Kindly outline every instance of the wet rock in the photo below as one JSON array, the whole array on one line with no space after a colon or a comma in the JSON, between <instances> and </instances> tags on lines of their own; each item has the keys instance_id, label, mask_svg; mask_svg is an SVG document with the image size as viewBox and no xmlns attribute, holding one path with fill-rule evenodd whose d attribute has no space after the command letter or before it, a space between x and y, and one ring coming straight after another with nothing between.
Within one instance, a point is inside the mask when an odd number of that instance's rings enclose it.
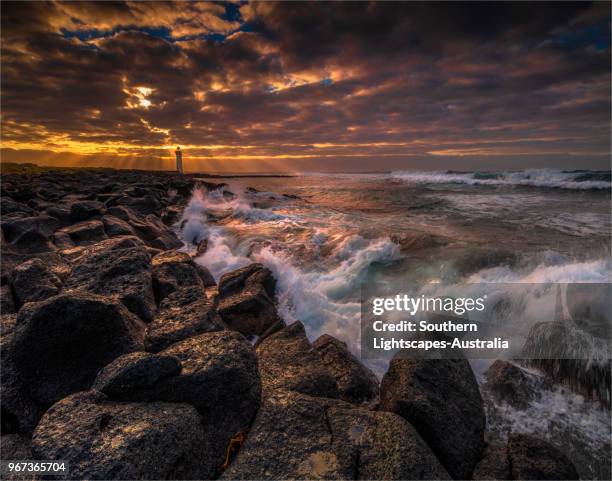
<instances>
[{"instance_id":1,"label":"wet rock","mask_svg":"<svg viewBox=\"0 0 612 481\"><path fill-rule=\"evenodd\" d=\"M484 387L491 395L494 401L498 404L505 402L518 409L525 409L533 401L540 398L542 390L550 390L553 385L540 376L530 373L517 365L503 360L496 360L485 373L485 377L486 381Z\"/></svg>"},{"instance_id":2,"label":"wet rock","mask_svg":"<svg viewBox=\"0 0 612 481\"><path fill-rule=\"evenodd\" d=\"M548 443L532 436L523 434L511 434L508 440L508 457L511 468L512 479L519 480L578 480L579 476L574 466L564 454Z\"/></svg>"},{"instance_id":3,"label":"wet rock","mask_svg":"<svg viewBox=\"0 0 612 481\"><path fill-rule=\"evenodd\" d=\"M449 479L448 475L416 432L406 421L391 413L382 413L353 408L342 401L314 397L283 390L277 390L265 399L244 445L231 465L223 474L223 479Z\"/></svg>"},{"instance_id":4,"label":"wet rock","mask_svg":"<svg viewBox=\"0 0 612 481\"><path fill-rule=\"evenodd\" d=\"M207 239L203 239L198 242L196 249L195 256L193 257L198 257L203 255L206 253L208 246L208 241Z\"/></svg>"},{"instance_id":5,"label":"wet rock","mask_svg":"<svg viewBox=\"0 0 612 481\"><path fill-rule=\"evenodd\" d=\"M14 269L11 276L11 287L16 300L19 305L29 302L41 301L59 293L61 288L62 282L47 266L40 258L35 258L22 263Z\"/></svg>"},{"instance_id":6,"label":"wet rock","mask_svg":"<svg viewBox=\"0 0 612 481\"><path fill-rule=\"evenodd\" d=\"M570 321L539 322L532 327L523 346L521 356L527 366L537 368L546 374L552 381L564 384L572 390L590 399L598 400L604 407L609 409L612 403L612 366L610 362L610 339L593 336Z\"/></svg>"},{"instance_id":7,"label":"wet rock","mask_svg":"<svg viewBox=\"0 0 612 481\"><path fill-rule=\"evenodd\" d=\"M218 312L231 329L237 330L246 336L256 335L261 338L283 325L282 320L278 317L274 303L275 281L270 271L260 264L252 264L246 267L223 275L219 282L219 303Z\"/></svg>"},{"instance_id":8,"label":"wet rock","mask_svg":"<svg viewBox=\"0 0 612 481\"><path fill-rule=\"evenodd\" d=\"M144 404L109 402L103 394L92 391L73 395L59 402L46 412L36 429L32 441L32 450L35 458L45 460L63 459L69 463L71 479L207 479L203 470L209 457L205 449L200 417L193 407L183 404L151 403Z\"/></svg>"},{"instance_id":9,"label":"wet rock","mask_svg":"<svg viewBox=\"0 0 612 481\"><path fill-rule=\"evenodd\" d=\"M289 390L311 395L334 398L340 397L336 380L327 367L320 356L307 339L303 324L298 321L267 337L257 348L260 370L264 392L269 392L279 389Z\"/></svg>"},{"instance_id":10,"label":"wet rock","mask_svg":"<svg viewBox=\"0 0 612 481\"><path fill-rule=\"evenodd\" d=\"M483 456L474 469L471 480L510 480L510 466L506 446L487 446L483 452Z\"/></svg>"},{"instance_id":11,"label":"wet rock","mask_svg":"<svg viewBox=\"0 0 612 481\"><path fill-rule=\"evenodd\" d=\"M484 448L484 435L485 417L482 400L476 380L468 362L464 359L406 359L396 356L391 362L388 371L383 378L380 390L380 410L395 412L412 424L435 454L450 475L455 479L468 479Z\"/></svg>"},{"instance_id":12,"label":"wet rock","mask_svg":"<svg viewBox=\"0 0 612 481\"><path fill-rule=\"evenodd\" d=\"M202 292L202 296L205 297L203 283L195 264L189 255L182 252L170 251L161 253L152 258L152 266L153 286L156 298L158 303L173 292L183 287L199 287Z\"/></svg>"},{"instance_id":13,"label":"wet rock","mask_svg":"<svg viewBox=\"0 0 612 481\"><path fill-rule=\"evenodd\" d=\"M144 352L133 352L119 357L102 369L98 374L91 388L101 392L113 399L130 399L130 395L135 392L151 388L159 381L166 378L179 375L181 370L181 365L178 359L171 356L157 355Z\"/></svg>"},{"instance_id":14,"label":"wet rock","mask_svg":"<svg viewBox=\"0 0 612 481\"><path fill-rule=\"evenodd\" d=\"M147 351L158 352L175 343L202 333L225 329L225 325L216 311L211 300L207 299L200 287L187 287L178 289L164 298L160 305L154 321L148 325L145 347Z\"/></svg>"},{"instance_id":15,"label":"wet rock","mask_svg":"<svg viewBox=\"0 0 612 481\"><path fill-rule=\"evenodd\" d=\"M107 238L103 223L99 220L89 220L74 224L70 226L62 228L59 232L62 233L67 234L74 243L78 245L87 245L98 242Z\"/></svg>"},{"instance_id":16,"label":"wet rock","mask_svg":"<svg viewBox=\"0 0 612 481\"><path fill-rule=\"evenodd\" d=\"M2 285L0 288L0 313L5 314L10 314L16 312L16 308L12 293L10 287L7 285Z\"/></svg>"},{"instance_id":17,"label":"wet rock","mask_svg":"<svg viewBox=\"0 0 612 481\"><path fill-rule=\"evenodd\" d=\"M132 236L136 234L133 228L124 220L114 216L110 215L106 215L102 217L102 220L106 234L111 237L128 235Z\"/></svg>"},{"instance_id":18,"label":"wet rock","mask_svg":"<svg viewBox=\"0 0 612 481\"><path fill-rule=\"evenodd\" d=\"M122 306L100 296L82 292L71 292L58 295L41 302L26 304L19 312L11 347L15 365L32 398L41 405L49 405L69 394L89 387L100 369L117 357L128 352L143 350L144 328L140 321Z\"/></svg>"},{"instance_id":19,"label":"wet rock","mask_svg":"<svg viewBox=\"0 0 612 481\"><path fill-rule=\"evenodd\" d=\"M103 216L106 210L105 206L102 202L90 200L91 201L81 201L75 202L71 205L70 210L70 215L72 220L77 221L82 221L87 220L91 218Z\"/></svg>"},{"instance_id":20,"label":"wet rock","mask_svg":"<svg viewBox=\"0 0 612 481\"><path fill-rule=\"evenodd\" d=\"M175 206L171 206L164 209L162 213L161 218L162 222L167 225L170 226L177 222L180 218L181 213L181 209Z\"/></svg>"},{"instance_id":21,"label":"wet rock","mask_svg":"<svg viewBox=\"0 0 612 481\"><path fill-rule=\"evenodd\" d=\"M150 268L150 256L142 246L121 249L116 247L110 250L106 245L101 250L89 249L87 253L74 262L73 269L65 284L65 289L79 289L110 297L121 302L132 312L146 322L152 322L156 306L153 293L152 278ZM121 242L133 242L126 237Z\"/></svg>"},{"instance_id":22,"label":"wet rock","mask_svg":"<svg viewBox=\"0 0 612 481\"><path fill-rule=\"evenodd\" d=\"M314 342L313 346L318 352L328 370L336 380L341 399L350 402L359 404L370 401L378 396L379 386L378 380L373 372L366 367L354 356L349 351L346 344L331 336L327 335L323 335Z\"/></svg>"}]
</instances>

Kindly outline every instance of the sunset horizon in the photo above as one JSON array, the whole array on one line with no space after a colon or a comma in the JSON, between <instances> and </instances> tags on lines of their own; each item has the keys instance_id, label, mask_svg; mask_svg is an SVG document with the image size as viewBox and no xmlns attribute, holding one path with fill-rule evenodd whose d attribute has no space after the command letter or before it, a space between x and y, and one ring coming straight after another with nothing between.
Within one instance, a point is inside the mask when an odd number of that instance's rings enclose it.
<instances>
[{"instance_id":1,"label":"sunset horizon","mask_svg":"<svg viewBox=\"0 0 612 481\"><path fill-rule=\"evenodd\" d=\"M471 9L467 4L403 3L209 3L205 2L153 3L26 3L2 2L2 161L54 166L133 168L149 170L173 170L175 146L180 145L185 151L185 172L358 172L408 170L518 170L530 168L609 169L610 146L610 3L590 2L553 4L481 3Z\"/></svg>"}]
</instances>

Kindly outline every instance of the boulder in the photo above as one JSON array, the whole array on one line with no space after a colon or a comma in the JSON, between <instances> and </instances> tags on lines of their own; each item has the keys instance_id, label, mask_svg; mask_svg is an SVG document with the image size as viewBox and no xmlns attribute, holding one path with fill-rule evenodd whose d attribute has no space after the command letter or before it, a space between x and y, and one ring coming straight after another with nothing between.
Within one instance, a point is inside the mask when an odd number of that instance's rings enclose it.
<instances>
[{"instance_id":1,"label":"boulder","mask_svg":"<svg viewBox=\"0 0 612 481\"><path fill-rule=\"evenodd\" d=\"M50 241L53 232L58 226L58 222L55 218L44 215L28 217L17 219L6 220L1 223L3 233L6 240L14 248L21 252L28 253L46 252L54 250L54 246Z\"/></svg>"},{"instance_id":2,"label":"boulder","mask_svg":"<svg viewBox=\"0 0 612 481\"><path fill-rule=\"evenodd\" d=\"M474 469L471 480L497 480L501 481L510 479L510 466L506 446L495 446L491 445L486 447L483 453L482 459L478 463Z\"/></svg>"},{"instance_id":3,"label":"boulder","mask_svg":"<svg viewBox=\"0 0 612 481\"><path fill-rule=\"evenodd\" d=\"M152 266L153 286L156 299L158 303L174 291L184 287L192 287L199 288L202 292L202 297L205 297L204 290L204 286L198 270L191 258L188 254L181 252L169 251L158 254L152 258Z\"/></svg>"},{"instance_id":4,"label":"boulder","mask_svg":"<svg viewBox=\"0 0 612 481\"><path fill-rule=\"evenodd\" d=\"M31 447L30 446L31 442L29 436L18 434L9 434L0 436L0 450L3 460L23 461L32 459ZM25 479L23 473L19 472L9 471L8 466L4 465L0 474L1 479L6 481L21 480ZM42 479L42 477L36 475L32 476L28 475L28 479L31 480Z\"/></svg>"},{"instance_id":5,"label":"boulder","mask_svg":"<svg viewBox=\"0 0 612 481\"><path fill-rule=\"evenodd\" d=\"M121 302L132 312L146 322L152 322L156 306L153 292L150 260L150 256L142 246L119 249L116 245L113 249L106 246L104 248L89 250L75 261L72 271L65 284L65 289L79 289L110 297ZM123 238L123 242L131 242L130 238Z\"/></svg>"},{"instance_id":6,"label":"boulder","mask_svg":"<svg viewBox=\"0 0 612 481\"><path fill-rule=\"evenodd\" d=\"M16 312L16 308L12 292L9 285L2 285L0 288L0 314L10 314Z\"/></svg>"},{"instance_id":7,"label":"boulder","mask_svg":"<svg viewBox=\"0 0 612 481\"><path fill-rule=\"evenodd\" d=\"M90 200L86 201L78 201L73 203L70 207L70 216L73 221L82 221L87 220L94 217L98 217L103 216L106 210L104 203L97 201Z\"/></svg>"},{"instance_id":8,"label":"boulder","mask_svg":"<svg viewBox=\"0 0 612 481\"><path fill-rule=\"evenodd\" d=\"M218 312L231 329L237 330L246 336L256 335L261 338L282 326L283 322L277 314L274 301L275 281L270 270L259 264L251 264L251 265L223 275L219 282L219 303Z\"/></svg>"},{"instance_id":9,"label":"boulder","mask_svg":"<svg viewBox=\"0 0 612 481\"><path fill-rule=\"evenodd\" d=\"M313 396L336 398L340 396L336 380L307 338L302 323L298 321L290 325L266 338L257 348L262 384L265 393L280 389L290 390Z\"/></svg>"},{"instance_id":10,"label":"boulder","mask_svg":"<svg viewBox=\"0 0 612 481\"><path fill-rule=\"evenodd\" d=\"M477 382L467 360L462 358L456 359L404 359L396 355L382 381L380 389L380 410L395 412L412 424L432 450L453 479L468 479L481 456L484 445L485 414Z\"/></svg>"},{"instance_id":11,"label":"boulder","mask_svg":"<svg viewBox=\"0 0 612 481\"><path fill-rule=\"evenodd\" d=\"M524 434L513 434L509 436L507 449L509 462L511 469L511 479L520 480L578 480L579 476L574 466L565 455L556 448L548 443L533 436Z\"/></svg>"},{"instance_id":12,"label":"boulder","mask_svg":"<svg viewBox=\"0 0 612 481\"><path fill-rule=\"evenodd\" d=\"M101 392L114 399L129 399L133 393L151 388L161 380L170 377L180 375L181 365L178 359L171 356L150 354L145 352L133 352L119 357L102 369L98 374L91 388Z\"/></svg>"},{"instance_id":13,"label":"boulder","mask_svg":"<svg viewBox=\"0 0 612 481\"><path fill-rule=\"evenodd\" d=\"M199 287L185 287L171 293L161 302L154 321L148 325L147 334L145 340L145 347L147 351L158 352L175 343L202 333L216 331L224 329L225 325L216 311L212 302L207 298Z\"/></svg>"},{"instance_id":14,"label":"boulder","mask_svg":"<svg viewBox=\"0 0 612 481\"><path fill-rule=\"evenodd\" d=\"M203 469L209 459L205 448L200 416L194 408L186 404L150 403L123 403L111 402L101 393L90 391L75 394L60 401L47 411L36 428L32 440L33 457L43 460L66 460L70 466L70 479L207 479Z\"/></svg>"},{"instance_id":15,"label":"boulder","mask_svg":"<svg viewBox=\"0 0 612 481\"><path fill-rule=\"evenodd\" d=\"M506 403L518 409L526 409L531 402L540 398L543 390L551 390L553 385L542 377L529 372L517 365L507 361L501 360L496 360L488 369L485 373L485 381L484 388L491 396L496 404Z\"/></svg>"},{"instance_id":16,"label":"boulder","mask_svg":"<svg viewBox=\"0 0 612 481\"><path fill-rule=\"evenodd\" d=\"M46 214L57 219L60 223L64 225L71 224L73 221L70 214L70 208L66 206L62 205L53 205L44 210Z\"/></svg>"},{"instance_id":17,"label":"boulder","mask_svg":"<svg viewBox=\"0 0 612 481\"><path fill-rule=\"evenodd\" d=\"M312 344L323 360L323 362L336 381L340 395L340 398L346 401L358 404L371 401L378 396L379 384L377 377L371 370L366 367L354 356L350 352L345 343L329 335L322 335Z\"/></svg>"},{"instance_id":18,"label":"boulder","mask_svg":"<svg viewBox=\"0 0 612 481\"><path fill-rule=\"evenodd\" d=\"M60 278L54 274L42 260L38 258L34 258L21 264L14 269L11 276L11 287L16 300L19 305L29 302L40 301L59 293L62 285Z\"/></svg>"},{"instance_id":19,"label":"boulder","mask_svg":"<svg viewBox=\"0 0 612 481\"><path fill-rule=\"evenodd\" d=\"M369 411L355 408L341 401L314 397L280 389L266 397L245 442L234 461L222 475L222 479L451 479L411 425L395 414Z\"/></svg>"},{"instance_id":20,"label":"boulder","mask_svg":"<svg viewBox=\"0 0 612 481\"><path fill-rule=\"evenodd\" d=\"M144 349L144 325L124 307L98 295L76 291L58 295L37 303L27 303L19 312L11 347L15 365L32 398L41 405L48 406L71 393L88 388L101 368L122 354Z\"/></svg>"},{"instance_id":21,"label":"boulder","mask_svg":"<svg viewBox=\"0 0 612 481\"><path fill-rule=\"evenodd\" d=\"M15 213L22 213L28 216L35 214L34 210L23 203L17 202L12 199L8 197L3 196L0 200L0 212L2 216L4 216Z\"/></svg>"},{"instance_id":22,"label":"boulder","mask_svg":"<svg viewBox=\"0 0 612 481\"><path fill-rule=\"evenodd\" d=\"M126 235L131 236L136 235L134 229L124 220L114 216L110 215L106 215L102 217L102 221L104 225L105 232L109 237L122 236Z\"/></svg>"},{"instance_id":23,"label":"boulder","mask_svg":"<svg viewBox=\"0 0 612 481\"><path fill-rule=\"evenodd\" d=\"M89 245L100 241L107 238L103 223L99 220L89 220L74 224L70 226L60 229L59 233L67 234L74 243L78 245Z\"/></svg>"}]
</instances>

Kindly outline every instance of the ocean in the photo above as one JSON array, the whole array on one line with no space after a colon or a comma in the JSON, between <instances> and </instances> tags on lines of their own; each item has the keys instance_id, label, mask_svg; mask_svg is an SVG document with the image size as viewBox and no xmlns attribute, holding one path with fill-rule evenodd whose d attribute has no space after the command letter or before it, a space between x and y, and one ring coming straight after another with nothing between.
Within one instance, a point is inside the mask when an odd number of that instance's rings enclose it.
<instances>
[{"instance_id":1,"label":"ocean","mask_svg":"<svg viewBox=\"0 0 612 481\"><path fill-rule=\"evenodd\" d=\"M208 268L217 280L223 273L258 261L271 269L277 281L278 310L287 323L302 320L311 341L326 332L344 341L359 356L360 327L360 285L382 280L397 286L425 286L433 284L514 283L608 283L612 281L611 243L611 176L609 171L561 170L544 169L513 172L395 172L352 174L309 173L286 176L228 176L224 178L202 176L202 180L227 183L224 188L208 192L196 188L176 228L188 251L193 253L199 240L208 239L207 251L195 260ZM495 406L495 424L489 431L501 435L508 430L546 434L555 445L576 445L576 460L590 459L587 451L609 452L610 432L609 413L576 394L560 388L522 412L507 406ZM609 474L609 455L585 469L590 478L605 477ZM491 360L471 361L479 383ZM386 370L386 362L365 362L381 377Z\"/></svg>"}]
</instances>

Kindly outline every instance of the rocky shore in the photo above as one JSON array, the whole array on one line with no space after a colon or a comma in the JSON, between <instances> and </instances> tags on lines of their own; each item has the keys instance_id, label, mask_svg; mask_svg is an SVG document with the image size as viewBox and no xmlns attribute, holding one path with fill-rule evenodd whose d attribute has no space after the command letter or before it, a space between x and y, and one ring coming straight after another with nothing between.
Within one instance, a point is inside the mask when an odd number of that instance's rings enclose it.
<instances>
[{"instance_id":1,"label":"rocky shore","mask_svg":"<svg viewBox=\"0 0 612 481\"><path fill-rule=\"evenodd\" d=\"M540 438L512 433L504 445L487 444L485 407L474 373L466 359L412 360L394 359L381 382L339 341L327 334L310 343L300 321L287 326L276 310L275 279L268 269L259 263L222 275L219 281L179 248L184 247L174 230L196 183L208 191L224 186L165 173L95 170L84 172L53 171L2 176L1 354L2 358L2 459L67 460L73 479L579 479L576 469L563 453ZM505 379L494 395L514 397L521 386L506 386L516 375L498 364L491 373Z\"/></svg>"}]
</instances>

